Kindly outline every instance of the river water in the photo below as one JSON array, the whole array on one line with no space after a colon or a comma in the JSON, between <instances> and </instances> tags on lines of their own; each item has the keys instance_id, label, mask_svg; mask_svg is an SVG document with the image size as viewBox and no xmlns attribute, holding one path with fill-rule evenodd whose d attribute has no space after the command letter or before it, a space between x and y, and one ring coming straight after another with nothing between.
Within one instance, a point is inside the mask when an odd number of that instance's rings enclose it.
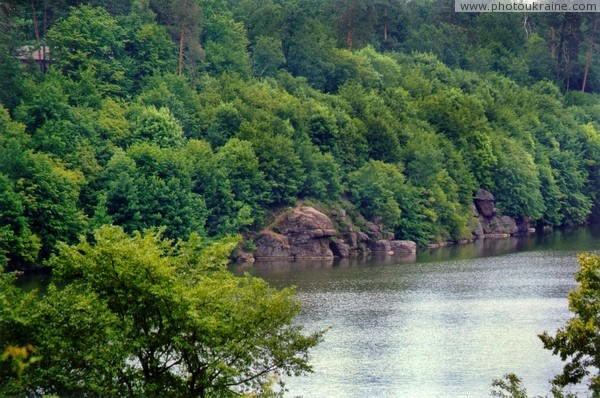
<instances>
[{"instance_id":1,"label":"river water","mask_svg":"<svg viewBox=\"0 0 600 398\"><path fill-rule=\"evenodd\" d=\"M510 372L521 376L530 397L547 394L550 388L547 381L562 368L560 360L544 349L537 335L544 331L553 332L570 318L566 299L568 291L575 287L573 276L577 269L576 254L582 251L597 251L600 247L600 230L580 229L527 238L478 241L473 244L421 252L414 258L383 257L364 260L288 262L260 262L246 270L278 286L294 285L305 310L298 320L309 330L329 329L322 344L312 351L311 360L315 372L307 376L285 379L289 397L457 397L488 397L492 380Z\"/></svg>"}]
</instances>

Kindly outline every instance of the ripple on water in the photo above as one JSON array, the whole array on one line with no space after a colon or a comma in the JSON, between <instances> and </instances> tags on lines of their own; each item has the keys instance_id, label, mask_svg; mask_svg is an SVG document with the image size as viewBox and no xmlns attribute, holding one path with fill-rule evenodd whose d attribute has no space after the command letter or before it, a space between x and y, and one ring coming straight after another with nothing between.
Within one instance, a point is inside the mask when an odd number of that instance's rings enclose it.
<instances>
[{"instance_id":1,"label":"ripple on water","mask_svg":"<svg viewBox=\"0 0 600 398\"><path fill-rule=\"evenodd\" d=\"M450 250L448 259L438 257L412 263L378 265L360 262L342 267L331 265L317 269L296 264L277 268L276 275L259 269L257 273L277 285L296 284L305 311L297 320L312 331L331 326L323 343L312 352L313 375L286 380L289 396L318 397L489 397L491 381L511 371L521 376L530 396L545 395L549 390L548 380L561 369L560 361L543 348L537 335L544 331L553 332L571 316L567 306L567 293L576 286L572 278L577 268L575 250L595 250L600 246L596 235L575 235L572 242L544 237L533 243L510 242L509 248L518 252L506 251L505 244L493 243L501 255L490 253L484 246L468 249L466 255L462 255L459 248Z\"/></svg>"}]
</instances>

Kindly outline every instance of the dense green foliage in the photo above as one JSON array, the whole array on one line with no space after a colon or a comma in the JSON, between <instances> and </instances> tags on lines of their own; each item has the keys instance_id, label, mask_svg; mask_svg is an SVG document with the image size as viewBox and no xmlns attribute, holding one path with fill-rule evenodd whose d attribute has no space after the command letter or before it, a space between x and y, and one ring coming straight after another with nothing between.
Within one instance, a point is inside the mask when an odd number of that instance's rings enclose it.
<instances>
[{"instance_id":1,"label":"dense green foliage","mask_svg":"<svg viewBox=\"0 0 600 398\"><path fill-rule=\"evenodd\" d=\"M527 398L526 389L522 385L522 381L519 377L514 374L506 374L503 379L497 379L493 381L492 385L491 396L497 398Z\"/></svg>"},{"instance_id":2,"label":"dense green foliage","mask_svg":"<svg viewBox=\"0 0 600 398\"><path fill-rule=\"evenodd\" d=\"M271 387L270 380L275 374L300 374L310 370L307 360L307 350L319 342L321 334L304 335L301 326L291 324L300 308L290 289L279 291L269 287L266 282L248 275L240 279L227 270L228 255L236 243L235 239L227 239L202 249L198 235L192 235L189 241L167 241L155 230L129 236L119 227L106 226L97 230L92 241L83 240L75 246L62 245L57 256L50 261L56 280L41 299L36 296L36 292L26 293L13 285L13 274L3 274L0 279L0 341L8 348L4 357L0 357L0 395L36 397L51 395L71 397L123 396L134 397L236 397L242 394L262 394ZM21 347L30 347L29 353L10 355ZM28 355L34 354L37 363L32 363ZM15 370L14 363L22 365Z\"/></svg>"},{"instance_id":3,"label":"dense green foliage","mask_svg":"<svg viewBox=\"0 0 600 398\"><path fill-rule=\"evenodd\" d=\"M553 379L554 386L558 389L570 385L574 385L584 382L588 384L589 391L595 396L600 395L600 379L598 375L600 368L600 353L598 344L600 337L600 326L598 322L600 314L600 303L598 294L600 290L600 257L595 254L580 254L578 260L580 268L574 278L579 284L577 289L569 293L569 307L575 316L567 322L565 326L559 329L553 337L546 332L540 335L546 349L552 350L553 354L558 355L566 363L563 368L563 372Z\"/></svg>"},{"instance_id":4,"label":"dense green foliage","mask_svg":"<svg viewBox=\"0 0 600 398\"><path fill-rule=\"evenodd\" d=\"M595 53L598 19L597 14L454 14L453 1L279 0L35 0L0 2L0 266L21 271L50 264L63 281L50 287L43 300L14 288L10 276L1 276L0 290L0 338L2 394L118 395L225 396L231 392L262 393L272 371L307 372L306 352L320 336L303 336L290 323L298 308L288 291L276 292L253 278L235 279L222 268L231 241L200 249L196 241L212 242L239 232L250 236L264 226L271 213L305 198L332 208L342 202L350 215L379 222L401 239L412 239L420 243L471 238L472 196L481 187L494 193L500 213L550 226L580 224L600 217L600 64ZM496 385L520 393L517 378ZM41 62L26 58L27 50L41 56ZM574 372L588 364L575 363ZM559 344L547 336L548 346Z\"/></svg>"},{"instance_id":5,"label":"dense green foliage","mask_svg":"<svg viewBox=\"0 0 600 398\"><path fill-rule=\"evenodd\" d=\"M600 99L600 64L584 62L596 39L594 15L556 14L456 14L450 1L268 0L162 0L34 2L2 3L0 53L0 218L0 262L18 270L34 267L55 250L58 241L74 243L80 234L89 234L103 223L121 225L127 233L163 225L168 238L187 238L193 231L208 239L260 230L270 212L306 197L332 205L345 198L367 219L378 220L401 239L411 239L421 243L469 238L472 196L479 187L494 193L500 213L550 226L581 224L597 216L600 182ZM24 45L49 47L50 58L43 63L17 61Z\"/></svg>"}]
</instances>

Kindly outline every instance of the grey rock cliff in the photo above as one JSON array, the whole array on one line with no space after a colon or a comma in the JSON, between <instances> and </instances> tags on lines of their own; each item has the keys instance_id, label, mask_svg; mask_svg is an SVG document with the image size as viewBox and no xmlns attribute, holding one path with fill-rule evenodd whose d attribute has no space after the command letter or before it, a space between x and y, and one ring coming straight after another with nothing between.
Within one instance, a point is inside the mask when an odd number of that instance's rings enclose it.
<instances>
[{"instance_id":1,"label":"grey rock cliff","mask_svg":"<svg viewBox=\"0 0 600 398\"><path fill-rule=\"evenodd\" d=\"M331 219L324 214L311 207L303 206L292 210L277 221L273 228L274 232L270 231L264 232L255 240L256 248L255 257L287 257L298 258L321 257L333 257L333 253L330 247L330 237L337 235Z\"/></svg>"},{"instance_id":2,"label":"grey rock cliff","mask_svg":"<svg viewBox=\"0 0 600 398\"><path fill-rule=\"evenodd\" d=\"M277 234L271 231L267 231L258 235L254 240L256 246L255 257L291 257L290 247L288 238L280 234Z\"/></svg>"},{"instance_id":3,"label":"grey rock cliff","mask_svg":"<svg viewBox=\"0 0 600 398\"><path fill-rule=\"evenodd\" d=\"M411 241L394 240L394 234L384 231L382 226L374 223L367 223L368 233L356 231L354 226L347 218L344 210L333 210L331 214L336 224L325 214L311 207L301 206L290 210L279 217L269 229L263 231L254 238L256 249L254 254L256 258L270 258L274 257L294 259L311 258L324 258L339 257L344 258L366 254L372 251L397 254L416 253L416 243ZM342 232L338 233L334 225L339 227Z\"/></svg>"},{"instance_id":4,"label":"grey rock cliff","mask_svg":"<svg viewBox=\"0 0 600 398\"><path fill-rule=\"evenodd\" d=\"M514 219L508 216L495 216L490 219L483 219L482 224L483 230L486 235L497 234L506 234L513 235L517 234L519 230Z\"/></svg>"},{"instance_id":5,"label":"grey rock cliff","mask_svg":"<svg viewBox=\"0 0 600 398\"><path fill-rule=\"evenodd\" d=\"M492 217L496 214L495 203L495 199L493 195L489 192L483 189L479 189L476 194L474 198L474 202L478 213L484 217Z\"/></svg>"},{"instance_id":6,"label":"grey rock cliff","mask_svg":"<svg viewBox=\"0 0 600 398\"><path fill-rule=\"evenodd\" d=\"M470 222L473 235L477 238L482 237L494 238L503 237L519 234L520 231L514 219L508 216L500 216L496 214L495 201L493 194L483 189L479 189L474 198L474 204L477 214L474 222Z\"/></svg>"}]
</instances>

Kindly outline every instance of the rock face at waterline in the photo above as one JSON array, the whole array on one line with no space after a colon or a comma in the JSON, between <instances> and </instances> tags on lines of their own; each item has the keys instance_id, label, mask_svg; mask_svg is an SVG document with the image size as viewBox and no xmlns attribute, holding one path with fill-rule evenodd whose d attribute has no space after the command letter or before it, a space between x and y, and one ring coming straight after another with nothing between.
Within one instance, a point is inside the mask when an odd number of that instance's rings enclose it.
<instances>
[{"instance_id":1,"label":"rock face at waterline","mask_svg":"<svg viewBox=\"0 0 600 398\"><path fill-rule=\"evenodd\" d=\"M417 247L415 242L406 240L377 240L370 242L370 247L372 251L377 252L381 252L397 254L411 253L415 253Z\"/></svg>"},{"instance_id":2,"label":"rock face at waterline","mask_svg":"<svg viewBox=\"0 0 600 398\"><path fill-rule=\"evenodd\" d=\"M313 208L304 206L294 209L285 215L277 222L272 231L264 231L255 240L256 248L255 257L289 257L293 258L328 257L333 257L333 253L330 247L330 238L337 233L330 218Z\"/></svg>"},{"instance_id":3,"label":"rock face at waterline","mask_svg":"<svg viewBox=\"0 0 600 398\"><path fill-rule=\"evenodd\" d=\"M312 207L299 206L284 213L275 220L270 228L264 230L253 238L256 247L254 258L283 258L290 259L339 257L344 258L374 253L401 255L416 253L417 245L414 241L396 240L393 233L385 231L378 220L366 223L365 233L357 230L343 209L335 209L330 212L330 217ZM531 232L526 218L518 225L512 217L497 215L494 197L490 192L480 189L475 196L472 208L473 215L470 224L474 238L499 238ZM429 245L431 247L437 247L452 243L468 243L469 239L457 242L447 242ZM241 261L251 260L245 256Z\"/></svg>"},{"instance_id":4,"label":"rock face at waterline","mask_svg":"<svg viewBox=\"0 0 600 398\"><path fill-rule=\"evenodd\" d=\"M480 215L487 218L491 218L496 214L495 201L493 194L483 189L479 189L476 194L474 198L474 202L477 210Z\"/></svg>"},{"instance_id":5,"label":"rock face at waterline","mask_svg":"<svg viewBox=\"0 0 600 398\"><path fill-rule=\"evenodd\" d=\"M498 237L502 237L502 235L515 235L519 233L519 228L518 228L514 219L508 216L495 216L491 218L483 218L481 222L484 233L486 237L493 237L489 235L497 235Z\"/></svg>"},{"instance_id":6,"label":"rock face at waterline","mask_svg":"<svg viewBox=\"0 0 600 398\"><path fill-rule=\"evenodd\" d=\"M304 206L295 209L289 214L283 218L277 228L278 232L287 237L290 245L290 253L294 258L311 257L332 257L333 254L330 248L330 238L336 235L336 231L333 227L331 219L324 214L311 207Z\"/></svg>"},{"instance_id":7,"label":"rock face at waterline","mask_svg":"<svg viewBox=\"0 0 600 398\"><path fill-rule=\"evenodd\" d=\"M493 194L483 189L479 189L474 198L474 203L477 214L477 221L472 226L473 235L479 238L496 238L507 237L519 234L524 228L518 227L516 221L512 218L508 216L499 216L496 214L495 201Z\"/></svg>"},{"instance_id":8,"label":"rock face at waterline","mask_svg":"<svg viewBox=\"0 0 600 398\"><path fill-rule=\"evenodd\" d=\"M291 257L289 241L287 237L270 231L264 231L255 238L254 242L256 246L255 257Z\"/></svg>"},{"instance_id":9,"label":"rock face at waterline","mask_svg":"<svg viewBox=\"0 0 600 398\"><path fill-rule=\"evenodd\" d=\"M391 251L395 253L416 253L417 246L415 242L414 241L404 240L394 240L390 242L391 246Z\"/></svg>"},{"instance_id":10,"label":"rock face at waterline","mask_svg":"<svg viewBox=\"0 0 600 398\"><path fill-rule=\"evenodd\" d=\"M311 207L303 206L291 210L279 217L271 228L263 231L253 239L256 249L255 258L283 257L293 259L309 258L350 257L371 252L383 252L390 254L416 253L416 243L411 241L395 240L393 233L384 233L379 225L369 222L367 233L356 231L354 226L348 221L344 210L331 211L338 228L336 229L331 218Z\"/></svg>"}]
</instances>

